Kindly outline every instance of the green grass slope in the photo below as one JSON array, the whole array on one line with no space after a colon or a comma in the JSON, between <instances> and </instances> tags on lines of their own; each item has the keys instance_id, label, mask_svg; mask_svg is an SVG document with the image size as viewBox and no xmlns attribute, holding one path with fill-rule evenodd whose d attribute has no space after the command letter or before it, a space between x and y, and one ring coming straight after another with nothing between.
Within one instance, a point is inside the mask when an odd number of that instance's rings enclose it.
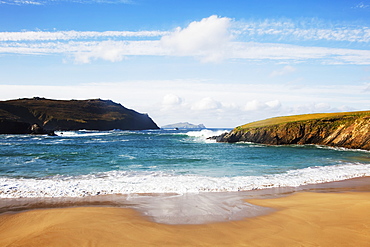
<instances>
[{"instance_id":1,"label":"green grass slope","mask_svg":"<svg viewBox=\"0 0 370 247\"><path fill-rule=\"evenodd\" d=\"M241 126L236 127L235 129L239 131L244 129L245 130L252 128L266 127L274 125L283 124L291 122L297 122L310 120L314 120L337 119L344 119L348 117L355 117L370 116L370 111L359 111L355 112L350 112L328 113L322 113L306 114L300 115L284 116L271 118L259 121L252 122Z\"/></svg>"},{"instance_id":2,"label":"green grass slope","mask_svg":"<svg viewBox=\"0 0 370 247\"><path fill-rule=\"evenodd\" d=\"M297 144L301 145L310 144L322 145L355 149L361 149L370 150L370 111L360 111L356 112L324 113L299 115L273 118L254 122L237 127L230 132L213 138L219 142L251 142L272 145L282 145Z\"/></svg>"}]
</instances>

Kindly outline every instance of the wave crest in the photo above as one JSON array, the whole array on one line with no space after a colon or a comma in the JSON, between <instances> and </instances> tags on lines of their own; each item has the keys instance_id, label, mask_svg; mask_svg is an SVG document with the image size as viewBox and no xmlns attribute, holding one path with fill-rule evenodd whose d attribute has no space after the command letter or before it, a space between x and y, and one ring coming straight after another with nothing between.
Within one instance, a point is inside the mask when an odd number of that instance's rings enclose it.
<instances>
[{"instance_id":1,"label":"wave crest","mask_svg":"<svg viewBox=\"0 0 370 247\"><path fill-rule=\"evenodd\" d=\"M179 175L160 172L148 172L112 171L101 173L70 177L62 176L56 176L44 179L30 179L0 178L0 198L39 197L81 197L94 195L115 194L160 193L176 193L180 194L189 193L214 192L230 192L279 187L296 187L304 185L338 181L359 177L370 176L370 164L352 163L322 167L311 167L302 169L292 170L285 173L272 175L260 176L216 177L212 177L193 175Z\"/></svg>"}]
</instances>

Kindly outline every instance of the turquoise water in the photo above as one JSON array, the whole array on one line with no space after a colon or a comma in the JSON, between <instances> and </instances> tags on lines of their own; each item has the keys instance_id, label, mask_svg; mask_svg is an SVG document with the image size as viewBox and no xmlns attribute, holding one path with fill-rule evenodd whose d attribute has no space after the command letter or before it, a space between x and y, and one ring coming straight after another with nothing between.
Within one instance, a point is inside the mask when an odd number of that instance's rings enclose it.
<instances>
[{"instance_id":1,"label":"turquoise water","mask_svg":"<svg viewBox=\"0 0 370 247\"><path fill-rule=\"evenodd\" d=\"M59 136L0 135L0 197L81 196L100 194L161 193L196 193L208 191L233 191L248 190L282 186L295 186L341 180L370 175L370 153L365 151L329 148L314 146L269 146L246 143L227 144L208 141L207 137L223 133L225 130L208 129L195 131L188 130L120 131L109 131L105 132L89 131L59 132Z\"/></svg>"}]
</instances>

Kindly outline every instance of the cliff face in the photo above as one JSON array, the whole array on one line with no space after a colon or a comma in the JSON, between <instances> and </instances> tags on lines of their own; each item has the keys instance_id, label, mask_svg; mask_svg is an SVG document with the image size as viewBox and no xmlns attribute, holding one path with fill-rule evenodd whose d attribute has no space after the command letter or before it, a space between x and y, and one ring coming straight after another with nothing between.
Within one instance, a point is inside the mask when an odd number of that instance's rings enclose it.
<instances>
[{"instance_id":1,"label":"cliff face","mask_svg":"<svg viewBox=\"0 0 370 247\"><path fill-rule=\"evenodd\" d=\"M109 100L102 100L98 99L90 100L53 100L41 98L34 98L32 99L24 99L4 101L0 101L0 133L5 134L18 134L31 133L32 125L36 124L46 130L77 130L81 129L96 130L110 130L114 129L131 130L158 129L158 127L148 115L139 113L133 110L128 109L119 104L113 102Z\"/></svg>"},{"instance_id":2,"label":"cliff face","mask_svg":"<svg viewBox=\"0 0 370 247\"><path fill-rule=\"evenodd\" d=\"M241 141L275 145L296 144L311 144L324 145L336 147L342 147L354 149L359 149L370 150L370 111L368 112L361 112L330 114L326 114L326 117L314 118L318 115L312 115L313 119L309 119L309 115L305 115L305 120L297 121L284 122L277 124L270 124L263 126L253 127L253 124L238 127L231 131L215 138L218 142L237 142ZM275 122L270 119L265 122ZM257 125L264 125L262 121Z\"/></svg>"}]
</instances>

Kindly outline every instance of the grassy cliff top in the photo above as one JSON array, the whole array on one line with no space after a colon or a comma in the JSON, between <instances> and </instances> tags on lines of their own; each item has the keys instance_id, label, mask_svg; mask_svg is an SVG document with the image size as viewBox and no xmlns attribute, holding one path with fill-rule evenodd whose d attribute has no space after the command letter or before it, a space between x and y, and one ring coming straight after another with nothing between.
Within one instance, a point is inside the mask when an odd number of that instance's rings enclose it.
<instances>
[{"instance_id":1,"label":"grassy cliff top","mask_svg":"<svg viewBox=\"0 0 370 247\"><path fill-rule=\"evenodd\" d=\"M351 112L329 113L322 113L310 114L298 115L288 116L276 117L250 123L237 127L236 130L240 130L254 128L264 127L281 124L292 122L306 121L310 120L329 119L341 119L347 117L357 117L370 116L370 111L359 111L355 112Z\"/></svg>"},{"instance_id":2,"label":"grassy cliff top","mask_svg":"<svg viewBox=\"0 0 370 247\"><path fill-rule=\"evenodd\" d=\"M113 130L111 129L132 130L159 129L152 119L146 114L142 114L130 109L128 109L121 105L110 100L93 99L85 100L55 100L37 97L14 100L0 101L0 122L3 126L3 133L24 133L25 130L14 129L11 125L15 122L29 124L37 124L45 129L56 130L76 130L80 129L99 130Z\"/></svg>"}]
</instances>

